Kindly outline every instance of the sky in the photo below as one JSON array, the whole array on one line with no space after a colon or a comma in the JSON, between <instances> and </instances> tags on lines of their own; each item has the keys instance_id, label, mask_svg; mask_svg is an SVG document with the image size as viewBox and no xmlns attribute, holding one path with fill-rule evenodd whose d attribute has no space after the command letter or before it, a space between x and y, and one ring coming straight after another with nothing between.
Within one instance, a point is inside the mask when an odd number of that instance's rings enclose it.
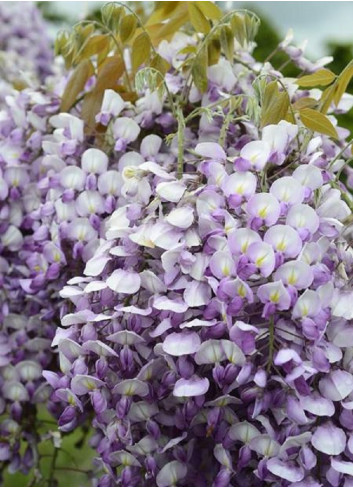
<instances>
[{"instance_id":1,"label":"sky","mask_svg":"<svg viewBox=\"0 0 353 489\"><path fill-rule=\"evenodd\" d=\"M308 43L307 52L316 58L327 54L325 41L336 41L353 43L353 31L352 27L353 15L353 2L331 1L307 1L297 2L291 1L287 2L281 1L261 1L235 2L227 1L223 3L228 7L246 7L251 10L252 6L274 24L280 34L284 37L289 28L293 28L296 42L298 44L307 39ZM106 3L105 1L100 2L78 1L53 1L52 6L58 11L65 13L74 22L83 17L95 6Z\"/></svg>"}]
</instances>

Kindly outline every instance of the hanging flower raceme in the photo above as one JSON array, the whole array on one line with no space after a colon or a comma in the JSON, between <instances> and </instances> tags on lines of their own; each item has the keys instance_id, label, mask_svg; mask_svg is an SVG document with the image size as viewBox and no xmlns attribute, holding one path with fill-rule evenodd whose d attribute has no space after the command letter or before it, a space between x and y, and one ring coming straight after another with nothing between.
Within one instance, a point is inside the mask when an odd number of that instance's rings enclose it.
<instances>
[{"instance_id":1,"label":"hanging flower raceme","mask_svg":"<svg viewBox=\"0 0 353 489\"><path fill-rule=\"evenodd\" d=\"M348 469L353 463L346 434L352 391L351 374L347 365L350 345L342 345L342 334L351 317L343 313L352 261L343 229L351 209L332 187L336 178L330 161L341 152L338 144L334 144L334 155L326 156L328 136L317 136L315 143L316 158L307 146L305 129L284 121L260 129L249 124L245 135L240 136L240 127L235 124L229 132L223 148L216 142L222 130L222 120L207 128L207 140L200 120L199 135L195 129L188 137L183 176L178 180L174 159L158 156L160 141L145 138L138 155L127 152L118 163L116 181L120 183L119 206L103 224L105 240L93 251L82 276L70 280L60 294L74 306L63 317L55 337L62 373L44 372L53 389L52 402L66 405L58 421L63 432L78 426L85 412L92 411L96 433L92 440L106 474L98 482L102 485L148 485L171 486L180 483L190 486L280 484L314 484L350 481ZM140 137L132 119L124 128L124 116L110 113L117 151ZM78 209L83 215L100 202L99 194L82 192ZM187 149L197 156L196 168L189 172ZM311 472L319 457L321 461L319 481ZM208 106L213 84L201 103ZM105 113L109 94L105 96L101 114ZM214 101L228 95L211 93ZM236 80L230 90L240 90Z\"/></svg>"}]
</instances>

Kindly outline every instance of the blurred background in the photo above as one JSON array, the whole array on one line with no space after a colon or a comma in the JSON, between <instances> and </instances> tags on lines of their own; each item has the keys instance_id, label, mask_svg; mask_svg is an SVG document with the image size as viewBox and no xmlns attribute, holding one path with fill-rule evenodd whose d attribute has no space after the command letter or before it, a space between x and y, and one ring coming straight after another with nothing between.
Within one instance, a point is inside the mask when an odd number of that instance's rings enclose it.
<instances>
[{"instance_id":1,"label":"blurred background","mask_svg":"<svg viewBox=\"0 0 353 489\"><path fill-rule=\"evenodd\" d=\"M296 39L298 43L308 39L308 47L307 52L313 56L319 57L328 54L330 43L344 45L353 43L352 21L353 17L353 2L335 1L292 1L287 2L275 1L253 1L241 2L224 1L216 3L226 10L237 8L247 8L255 11L270 24L271 28L278 33L279 37L284 37L289 28L293 28ZM56 30L86 17L106 2L102 1L46 1L44 2L37 2L43 12L55 21L52 31ZM142 2L146 4L151 2Z\"/></svg>"}]
</instances>

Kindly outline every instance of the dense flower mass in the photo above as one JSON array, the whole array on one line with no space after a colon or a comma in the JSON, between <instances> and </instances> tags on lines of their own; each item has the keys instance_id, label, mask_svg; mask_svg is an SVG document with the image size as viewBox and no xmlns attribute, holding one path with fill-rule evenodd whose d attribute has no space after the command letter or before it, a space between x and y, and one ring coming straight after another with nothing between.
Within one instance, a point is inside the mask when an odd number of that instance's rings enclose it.
<instances>
[{"instance_id":1,"label":"dense flower mass","mask_svg":"<svg viewBox=\"0 0 353 489\"><path fill-rule=\"evenodd\" d=\"M91 423L94 433L90 442L97 452L95 483L100 486L348 486L353 484L353 367L352 292L353 252L349 244L352 200L340 178L351 156L349 131L339 127L334 113L350 110L353 98L347 94L327 108L329 116L321 115L318 133L312 108L321 103L322 90L310 88L308 82L283 77L269 62L261 63L252 58L253 42L241 44L234 40L235 61L223 57L207 68L207 88L203 92L183 68L188 54L194 49L200 35L177 32L171 40L162 40L155 50L169 65L162 91L144 78L135 101L112 89L105 90L95 118L96 132L87 131L82 97L66 112L62 112L60 92L67 78L56 80L54 90L29 88L9 94L0 113L1 332L0 339L0 461L12 471L38 469L37 407L46 402L63 435ZM280 46L305 72L317 72L328 60L310 63L288 37ZM276 103L265 110L271 89L277 102L288 96L285 113L278 117ZM84 94L96 83L94 75L81 87Z\"/></svg>"}]
</instances>

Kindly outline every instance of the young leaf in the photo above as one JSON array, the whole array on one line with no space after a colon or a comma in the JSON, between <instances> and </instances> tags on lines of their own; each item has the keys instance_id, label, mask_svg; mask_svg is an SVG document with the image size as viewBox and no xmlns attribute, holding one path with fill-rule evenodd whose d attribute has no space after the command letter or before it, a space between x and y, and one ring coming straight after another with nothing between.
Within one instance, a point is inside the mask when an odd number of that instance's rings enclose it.
<instances>
[{"instance_id":1,"label":"young leaf","mask_svg":"<svg viewBox=\"0 0 353 489\"><path fill-rule=\"evenodd\" d=\"M87 81L95 72L92 62L89 60L84 60L79 63L74 71L71 76L69 81L66 86L64 93L62 97L61 110L63 112L68 112L73 105L76 101L78 95L82 92Z\"/></svg>"},{"instance_id":2,"label":"young leaf","mask_svg":"<svg viewBox=\"0 0 353 489\"><path fill-rule=\"evenodd\" d=\"M132 47L132 66L134 71L137 71L138 67L149 60L151 49L151 43L150 38L146 32L142 32L139 36L135 38Z\"/></svg>"},{"instance_id":3,"label":"young leaf","mask_svg":"<svg viewBox=\"0 0 353 489\"><path fill-rule=\"evenodd\" d=\"M196 86L202 93L206 91L208 86L207 72L208 60L208 53L207 46L203 46L199 51L196 56L193 62L192 69L192 74L193 80Z\"/></svg>"},{"instance_id":4,"label":"young leaf","mask_svg":"<svg viewBox=\"0 0 353 489\"><path fill-rule=\"evenodd\" d=\"M345 92L349 83L353 76L353 59L345 68L339 76L337 80L336 90L335 91L334 98L334 102L337 106L342 96Z\"/></svg>"},{"instance_id":5,"label":"young leaf","mask_svg":"<svg viewBox=\"0 0 353 489\"><path fill-rule=\"evenodd\" d=\"M131 15L127 15L121 20L119 29L120 37L123 43L124 43L131 39L136 29L137 23L137 21L134 15L130 14Z\"/></svg>"},{"instance_id":6,"label":"young leaf","mask_svg":"<svg viewBox=\"0 0 353 489\"><path fill-rule=\"evenodd\" d=\"M150 64L150 66L159 72L163 75L167 72L170 66L168 62L157 53L152 58Z\"/></svg>"},{"instance_id":7,"label":"young leaf","mask_svg":"<svg viewBox=\"0 0 353 489\"><path fill-rule=\"evenodd\" d=\"M276 81L272 81L267 85L265 89L264 96L262 104L261 119L261 126L263 127L270 124L277 124L281 120L285 119L289 108L290 102L288 94L284 91L279 91L278 85Z\"/></svg>"},{"instance_id":8,"label":"young leaf","mask_svg":"<svg viewBox=\"0 0 353 489\"><path fill-rule=\"evenodd\" d=\"M189 2L188 4L188 8L190 19L190 21L196 32L200 32L206 34L210 31L211 27L209 22L204 15L200 9L197 5L197 3Z\"/></svg>"},{"instance_id":9,"label":"young leaf","mask_svg":"<svg viewBox=\"0 0 353 489\"><path fill-rule=\"evenodd\" d=\"M303 124L309 129L316 132L327 135L336 139L338 138L337 132L335 128L327 116L317 111L310 108L304 108L299 111L300 118Z\"/></svg>"},{"instance_id":10,"label":"young leaf","mask_svg":"<svg viewBox=\"0 0 353 489\"><path fill-rule=\"evenodd\" d=\"M234 61L233 60L234 50L234 38L232 30L230 26L226 25L221 29L220 35L220 39L221 47L225 55L230 62Z\"/></svg>"},{"instance_id":11,"label":"young leaf","mask_svg":"<svg viewBox=\"0 0 353 489\"><path fill-rule=\"evenodd\" d=\"M124 11L123 7L116 5L113 1L103 6L101 10L101 15L103 24L107 26L111 31L115 32L117 29L122 16L124 15Z\"/></svg>"},{"instance_id":12,"label":"young leaf","mask_svg":"<svg viewBox=\"0 0 353 489\"><path fill-rule=\"evenodd\" d=\"M99 54L103 51L107 51L106 50L110 43L110 37L104 34L99 34L101 35L96 35L91 37L87 39L78 53L75 58L75 62L85 59L89 58L94 55Z\"/></svg>"},{"instance_id":13,"label":"young leaf","mask_svg":"<svg viewBox=\"0 0 353 489\"><path fill-rule=\"evenodd\" d=\"M326 86L333 82L337 76L331 71L323 68L309 75L303 76L297 79L296 84L300 87L307 87Z\"/></svg>"}]
</instances>

